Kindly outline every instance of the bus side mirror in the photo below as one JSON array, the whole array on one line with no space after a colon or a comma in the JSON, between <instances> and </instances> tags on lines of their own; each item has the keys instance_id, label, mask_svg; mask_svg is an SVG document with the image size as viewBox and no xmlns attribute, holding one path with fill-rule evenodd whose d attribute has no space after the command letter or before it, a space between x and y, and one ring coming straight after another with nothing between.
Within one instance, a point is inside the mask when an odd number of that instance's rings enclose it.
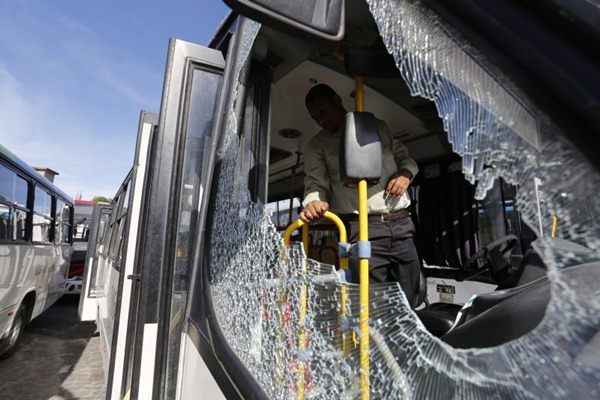
<instances>
[{"instance_id":1,"label":"bus side mirror","mask_svg":"<svg viewBox=\"0 0 600 400\"><path fill-rule=\"evenodd\" d=\"M346 186L355 186L361 179L366 179L369 184L376 184L381 177L382 171L382 146L379 128L379 122L372 113L366 112L350 112L346 114L346 123L345 132L341 140L340 159L340 171L342 180Z\"/></svg>"},{"instance_id":2,"label":"bus side mirror","mask_svg":"<svg viewBox=\"0 0 600 400\"><path fill-rule=\"evenodd\" d=\"M237 13L273 27L288 31L299 31L331 41L340 41L344 38L345 26L345 0L227 0L223 1Z\"/></svg>"}]
</instances>

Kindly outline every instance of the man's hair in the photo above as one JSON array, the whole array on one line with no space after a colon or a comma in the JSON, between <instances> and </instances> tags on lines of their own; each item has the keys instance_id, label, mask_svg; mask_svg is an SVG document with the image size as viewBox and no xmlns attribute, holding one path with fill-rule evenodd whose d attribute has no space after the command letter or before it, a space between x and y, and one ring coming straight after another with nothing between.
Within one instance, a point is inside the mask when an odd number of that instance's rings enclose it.
<instances>
[{"instance_id":1,"label":"man's hair","mask_svg":"<svg viewBox=\"0 0 600 400\"><path fill-rule=\"evenodd\" d=\"M334 89L329 86L330 85L324 84L317 84L310 89L305 98L305 104L308 109L308 104L313 102L319 98L327 98L334 102L340 102L341 104L341 99Z\"/></svg>"}]
</instances>

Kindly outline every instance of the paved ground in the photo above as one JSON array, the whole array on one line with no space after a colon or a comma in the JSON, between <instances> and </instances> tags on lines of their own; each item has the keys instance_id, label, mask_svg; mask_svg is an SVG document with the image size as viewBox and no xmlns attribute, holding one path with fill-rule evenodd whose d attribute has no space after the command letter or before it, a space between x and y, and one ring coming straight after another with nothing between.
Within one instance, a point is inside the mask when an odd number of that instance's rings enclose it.
<instances>
[{"instance_id":1,"label":"paved ground","mask_svg":"<svg viewBox=\"0 0 600 400\"><path fill-rule=\"evenodd\" d=\"M78 320L77 311L78 296L64 296L62 299L31 323L25 332L18 350L12 357L6 360L0 360L0 400L61 400L65 399L98 400L104 398L104 375L101 358L99 337L95 331L95 322L82 323Z\"/></svg>"}]
</instances>

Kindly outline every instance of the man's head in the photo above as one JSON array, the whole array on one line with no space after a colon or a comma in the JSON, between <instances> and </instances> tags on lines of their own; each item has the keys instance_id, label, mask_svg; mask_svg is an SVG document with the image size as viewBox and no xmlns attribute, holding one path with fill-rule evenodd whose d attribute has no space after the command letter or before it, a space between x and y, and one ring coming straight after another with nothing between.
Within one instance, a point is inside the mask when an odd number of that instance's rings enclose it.
<instances>
[{"instance_id":1,"label":"man's head","mask_svg":"<svg viewBox=\"0 0 600 400\"><path fill-rule=\"evenodd\" d=\"M310 89L305 98L305 104L310 115L322 128L331 132L335 132L344 127L346 111L342 103L340 96L329 86L325 84L318 84Z\"/></svg>"}]
</instances>

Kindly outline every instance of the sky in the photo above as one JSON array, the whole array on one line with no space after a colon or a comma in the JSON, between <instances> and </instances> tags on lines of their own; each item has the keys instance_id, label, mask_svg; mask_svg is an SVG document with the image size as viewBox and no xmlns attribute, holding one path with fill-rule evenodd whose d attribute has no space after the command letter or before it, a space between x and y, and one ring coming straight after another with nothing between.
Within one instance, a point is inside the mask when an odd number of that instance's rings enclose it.
<instances>
[{"instance_id":1,"label":"sky","mask_svg":"<svg viewBox=\"0 0 600 400\"><path fill-rule=\"evenodd\" d=\"M140 110L159 112L168 40L172 37L206 45L229 10L221 0L122 1L40 0L0 0L0 143L30 165L48 167L59 172L54 183L73 197L80 194L85 200L97 195L112 197L132 165Z\"/></svg>"}]
</instances>

